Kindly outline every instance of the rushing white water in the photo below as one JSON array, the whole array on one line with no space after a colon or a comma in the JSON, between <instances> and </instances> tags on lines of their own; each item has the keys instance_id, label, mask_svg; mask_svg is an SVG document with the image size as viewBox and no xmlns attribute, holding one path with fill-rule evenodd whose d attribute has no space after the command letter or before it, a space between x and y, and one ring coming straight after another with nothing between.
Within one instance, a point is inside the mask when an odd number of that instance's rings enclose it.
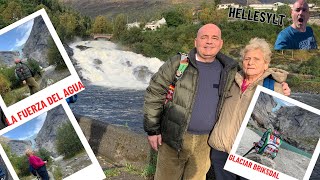
<instances>
[{"instance_id":1,"label":"rushing white water","mask_svg":"<svg viewBox=\"0 0 320 180\"><path fill-rule=\"evenodd\" d=\"M107 41L80 41L70 45L74 52L74 57L77 61L78 65L81 69L80 71L81 75L84 79L88 80L94 85L102 86L110 88L125 89L145 89L149 82L151 77L159 68L163 63L163 62L156 58L148 58L138 54L128 51L124 51L117 49L117 47L114 43Z\"/></svg>"}]
</instances>

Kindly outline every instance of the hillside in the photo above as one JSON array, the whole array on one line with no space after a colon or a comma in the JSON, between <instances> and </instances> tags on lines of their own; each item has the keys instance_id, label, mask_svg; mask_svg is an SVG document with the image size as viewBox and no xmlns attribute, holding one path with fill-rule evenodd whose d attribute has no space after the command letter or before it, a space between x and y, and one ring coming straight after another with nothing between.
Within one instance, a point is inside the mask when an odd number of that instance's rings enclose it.
<instances>
[{"instance_id":1,"label":"hillside","mask_svg":"<svg viewBox=\"0 0 320 180\"><path fill-rule=\"evenodd\" d=\"M60 2L77 10L85 15L92 17L99 15L105 15L111 17L115 15L120 13L124 13L130 15L127 21L132 22L136 20L136 18L140 19L141 16L147 19L156 14L175 5L188 5L195 8L199 7L203 2L215 2L212 0L208 1L178 0L103 0L105 1L97 0L59 0ZM249 4L258 3L263 3L286 2L293 2L293 0L251 0ZM245 0L221 0L221 3L234 3L244 5L248 2Z\"/></svg>"}]
</instances>

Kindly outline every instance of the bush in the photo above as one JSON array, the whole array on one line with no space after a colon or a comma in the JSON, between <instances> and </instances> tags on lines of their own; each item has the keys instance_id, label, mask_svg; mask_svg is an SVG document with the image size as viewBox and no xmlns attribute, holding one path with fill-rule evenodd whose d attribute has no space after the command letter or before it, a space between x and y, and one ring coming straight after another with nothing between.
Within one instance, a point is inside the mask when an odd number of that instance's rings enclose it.
<instances>
[{"instance_id":1,"label":"bush","mask_svg":"<svg viewBox=\"0 0 320 180\"><path fill-rule=\"evenodd\" d=\"M59 127L57 131L56 147L59 154L65 155L66 158L68 158L72 157L78 153L84 150L84 149L81 142L76 133L71 123L69 122L68 122Z\"/></svg>"},{"instance_id":2,"label":"bush","mask_svg":"<svg viewBox=\"0 0 320 180\"><path fill-rule=\"evenodd\" d=\"M28 59L27 62L28 67L35 73L33 74L37 74L41 75L41 70L39 62L35 61L37 60L32 59Z\"/></svg>"},{"instance_id":3,"label":"bush","mask_svg":"<svg viewBox=\"0 0 320 180\"><path fill-rule=\"evenodd\" d=\"M52 40L54 39L50 39L48 42L49 48L47 56L49 64L49 65L53 65L56 66L57 69L66 69L67 67L64 61L64 60L61 55L60 52L57 47L54 41Z\"/></svg>"},{"instance_id":4,"label":"bush","mask_svg":"<svg viewBox=\"0 0 320 180\"><path fill-rule=\"evenodd\" d=\"M0 74L0 94L3 95L3 94L8 92L9 90L10 92L10 85L11 85L9 81L4 75Z\"/></svg>"},{"instance_id":5,"label":"bush","mask_svg":"<svg viewBox=\"0 0 320 180\"><path fill-rule=\"evenodd\" d=\"M320 61L319 57L312 57L312 58L305 62L304 62L301 64L299 70L300 68L300 73L305 74L313 75L317 77L320 77Z\"/></svg>"},{"instance_id":6,"label":"bush","mask_svg":"<svg viewBox=\"0 0 320 180\"><path fill-rule=\"evenodd\" d=\"M48 151L44 148L40 148L38 152L37 151L36 156L40 157L43 161L48 161L46 162L50 163L52 162L48 160L51 160L50 156L50 152Z\"/></svg>"},{"instance_id":7,"label":"bush","mask_svg":"<svg viewBox=\"0 0 320 180\"><path fill-rule=\"evenodd\" d=\"M1 74L5 76L6 78L10 83L10 88L13 89L20 87L21 85L20 81L18 80L15 74L15 66L9 68L5 67L1 68L0 73Z\"/></svg>"},{"instance_id":8,"label":"bush","mask_svg":"<svg viewBox=\"0 0 320 180\"><path fill-rule=\"evenodd\" d=\"M28 176L30 175L29 168L29 164L28 157L24 156L18 156L15 155L11 156L11 158L9 158L13 166L16 171L18 176L20 177L24 176Z\"/></svg>"},{"instance_id":9,"label":"bush","mask_svg":"<svg viewBox=\"0 0 320 180\"><path fill-rule=\"evenodd\" d=\"M30 175L29 168L29 164L28 157L26 156L18 156L12 153L11 149L8 145L4 144L2 144L3 146L3 148L7 155L18 176L20 177L24 176L28 176Z\"/></svg>"},{"instance_id":10,"label":"bush","mask_svg":"<svg viewBox=\"0 0 320 180\"><path fill-rule=\"evenodd\" d=\"M53 170L53 174L54 178L55 179L59 180L63 178L62 169L59 165Z\"/></svg>"}]
</instances>

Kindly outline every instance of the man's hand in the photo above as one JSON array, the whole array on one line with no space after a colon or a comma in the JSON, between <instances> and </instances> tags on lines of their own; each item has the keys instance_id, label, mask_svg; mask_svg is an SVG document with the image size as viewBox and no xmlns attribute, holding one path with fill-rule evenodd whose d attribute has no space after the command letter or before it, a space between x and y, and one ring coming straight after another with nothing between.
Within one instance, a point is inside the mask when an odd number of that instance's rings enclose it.
<instances>
[{"instance_id":1,"label":"man's hand","mask_svg":"<svg viewBox=\"0 0 320 180\"><path fill-rule=\"evenodd\" d=\"M26 81L24 79L23 82L24 86L26 83Z\"/></svg>"},{"instance_id":2,"label":"man's hand","mask_svg":"<svg viewBox=\"0 0 320 180\"><path fill-rule=\"evenodd\" d=\"M154 150L157 151L158 151L158 145L161 145L162 143L162 138L161 134L157 135L148 136L148 139L149 143Z\"/></svg>"},{"instance_id":3,"label":"man's hand","mask_svg":"<svg viewBox=\"0 0 320 180\"><path fill-rule=\"evenodd\" d=\"M283 92L285 96L290 96L291 90L286 82L282 82L281 85L282 83Z\"/></svg>"}]
</instances>

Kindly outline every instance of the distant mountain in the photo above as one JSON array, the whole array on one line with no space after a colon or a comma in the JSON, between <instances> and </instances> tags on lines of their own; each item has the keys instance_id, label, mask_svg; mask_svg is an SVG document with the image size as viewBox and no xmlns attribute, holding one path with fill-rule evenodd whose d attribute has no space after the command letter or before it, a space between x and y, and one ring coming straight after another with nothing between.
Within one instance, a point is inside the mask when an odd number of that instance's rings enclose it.
<instances>
[{"instance_id":1,"label":"distant mountain","mask_svg":"<svg viewBox=\"0 0 320 180\"><path fill-rule=\"evenodd\" d=\"M13 66L15 64L14 61L14 60L20 56L20 55L19 51L0 51L0 67L1 65L6 66Z\"/></svg>"},{"instance_id":2,"label":"distant mountain","mask_svg":"<svg viewBox=\"0 0 320 180\"><path fill-rule=\"evenodd\" d=\"M133 17L134 18L138 18L143 16L145 17L153 13L156 13L171 7L172 5L181 4L187 4L192 6L196 8L200 6L204 1L184 0L103 0L105 1L97 0L59 0L61 3L71 7L85 15L93 17L100 15L104 15L112 17L120 13L124 13L132 16L128 17L130 22L134 21ZM262 3L262 4L279 2L290 3L294 2L294 0L249 0L249 4ZM246 0L221 0L221 4L224 3L234 3L244 5L248 4ZM211 0L207 2L212 2Z\"/></svg>"},{"instance_id":3,"label":"distant mountain","mask_svg":"<svg viewBox=\"0 0 320 180\"><path fill-rule=\"evenodd\" d=\"M16 155L20 156L24 155L26 150L28 149L32 149L32 142L29 140L11 140L8 142L8 146L10 147L12 153L16 154Z\"/></svg>"}]
</instances>

